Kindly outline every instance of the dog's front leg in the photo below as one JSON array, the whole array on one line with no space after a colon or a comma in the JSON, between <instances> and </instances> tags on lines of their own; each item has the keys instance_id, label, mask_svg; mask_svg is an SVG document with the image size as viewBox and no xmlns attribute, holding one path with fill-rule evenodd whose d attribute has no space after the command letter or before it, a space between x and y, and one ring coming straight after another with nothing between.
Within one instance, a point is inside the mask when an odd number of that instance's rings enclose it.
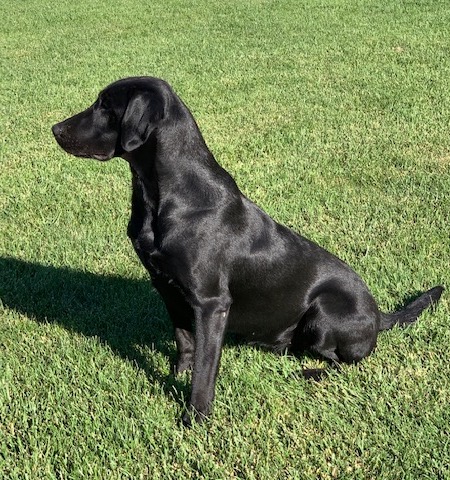
<instances>
[{"instance_id":1,"label":"dog's front leg","mask_svg":"<svg viewBox=\"0 0 450 480\"><path fill-rule=\"evenodd\" d=\"M191 396L188 410L183 417L183 423L190 426L193 421L200 423L207 417L210 412L214 396L216 378L218 371L221 353L228 317L230 302L218 299L205 301L200 307L195 308L195 349Z\"/></svg>"}]
</instances>

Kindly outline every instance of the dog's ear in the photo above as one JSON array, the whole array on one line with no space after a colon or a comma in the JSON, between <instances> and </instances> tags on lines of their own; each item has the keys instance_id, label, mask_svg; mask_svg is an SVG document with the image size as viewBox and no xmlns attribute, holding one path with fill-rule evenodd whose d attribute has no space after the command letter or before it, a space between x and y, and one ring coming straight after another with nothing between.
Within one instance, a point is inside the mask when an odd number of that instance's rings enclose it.
<instances>
[{"instance_id":1,"label":"dog's ear","mask_svg":"<svg viewBox=\"0 0 450 480\"><path fill-rule=\"evenodd\" d=\"M155 93L151 92L140 92L135 94L129 101L121 123L121 147L127 152L131 152L145 143L156 126L156 123L163 117L163 101L161 97Z\"/></svg>"}]
</instances>

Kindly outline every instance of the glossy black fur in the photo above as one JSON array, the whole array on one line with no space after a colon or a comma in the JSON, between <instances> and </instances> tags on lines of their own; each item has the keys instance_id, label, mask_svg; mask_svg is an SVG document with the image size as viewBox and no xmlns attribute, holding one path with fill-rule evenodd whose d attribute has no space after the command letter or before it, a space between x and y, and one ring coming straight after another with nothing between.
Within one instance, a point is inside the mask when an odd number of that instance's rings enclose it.
<instances>
[{"instance_id":1,"label":"glossy black fur","mask_svg":"<svg viewBox=\"0 0 450 480\"><path fill-rule=\"evenodd\" d=\"M174 325L178 352L177 371L193 368L190 408L184 417L185 423L200 421L210 412L225 330L238 333L250 342L278 350L311 351L333 362L357 362L373 351L380 330L414 321L423 309L439 299L443 288L436 287L423 294L404 310L390 315L381 313L363 281L349 266L317 245L276 222L241 193L232 177L217 163L207 147L192 115L167 83L156 78L141 77L118 80L101 92L96 102L86 110L54 126L53 133L62 148L73 155L104 160L120 155L130 164L132 176L132 212L127 232L140 259L150 273L154 285L164 300Z\"/></svg>"}]
</instances>

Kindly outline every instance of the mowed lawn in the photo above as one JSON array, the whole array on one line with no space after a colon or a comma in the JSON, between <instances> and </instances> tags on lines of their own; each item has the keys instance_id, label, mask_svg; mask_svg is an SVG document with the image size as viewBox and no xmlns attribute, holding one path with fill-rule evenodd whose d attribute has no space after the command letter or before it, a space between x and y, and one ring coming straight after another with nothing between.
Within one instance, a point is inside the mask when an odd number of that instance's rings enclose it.
<instances>
[{"instance_id":1,"label":"mowed lawn","mask_svg":"<svg viewBox=\"0 0 450 480\"><path fill-rule=\"evenodd\" d=\"M171 374L176 349L168 316L126 237L130 198L130 177L127 165L120 158L104 164L70 157L55 145L50 125L89 106L103 87L122 76L148 75L166 78L191 109L216 159L232 173L243 192L279 221L310 238L348 262L364 278L384 311L393 310L433 285L450 285L450 2L442 0L391 1L387 0L186 1L4 0L0 6L0 468L1 479L336 479L450 479L450 327L448 290L435 312L426 311L415 326L382 333L375 353L357 366L345 366L318 383L302 380L301 368L325 365L314 358L279 356L227 340L224 348L213 415L207 423L185 430L179 421L189 394L190 376Z\"/></svg>"}]
</instances>

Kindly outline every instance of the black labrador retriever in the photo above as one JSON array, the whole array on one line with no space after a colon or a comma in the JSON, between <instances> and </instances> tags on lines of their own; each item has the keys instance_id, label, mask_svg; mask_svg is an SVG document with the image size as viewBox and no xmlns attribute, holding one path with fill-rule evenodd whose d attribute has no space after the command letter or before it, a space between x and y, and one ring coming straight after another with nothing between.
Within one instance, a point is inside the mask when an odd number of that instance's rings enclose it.
<instances>
[{"instance_id":1,"label":"black labrador retriever","mask_svg":"<svg viewBox=\"0 0 450 480\"><path fill-rule=\"evenodd\" d=\"M226 329L244 336L249 342L276 350L307 351L320 355L332 363L360 361L374 350L379 331L414 322L422 311L440 298L444 287L438 286L424 293L399 312L388 314L380 312L374 299L361 279L348 265L312 242L277 223L241 193L234 180L215 160L208 148L191 113L165 81L149 77L120 79L103 90L94 104L84 111L53 126L53 133L61 148L74 155L105 161L115 157L123 157L130 165L132 176L132 210L127 232L140 259L150 274L153 284L162 296L174 326L178 352L177 373L192 368L192 388L189 407L183 418L185 424L204 419L211 409L224 336Z\"/></svg>"}]
</instances>

